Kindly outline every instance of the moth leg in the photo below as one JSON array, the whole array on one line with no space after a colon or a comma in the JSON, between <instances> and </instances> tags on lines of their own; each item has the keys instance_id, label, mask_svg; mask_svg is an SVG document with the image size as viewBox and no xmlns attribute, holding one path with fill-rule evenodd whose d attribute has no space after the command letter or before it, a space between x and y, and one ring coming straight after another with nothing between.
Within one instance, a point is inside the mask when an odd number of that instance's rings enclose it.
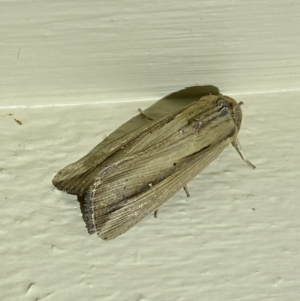
<instances>
[{"instance_id":1,"label":"moth leg","mask_svg":"<svg viewBox=\"0 0 300 301\"><path fill-rule=\"evenodd\" d=\"M187 185L186 185L182 188L185 190L187 197L190 197L190 194L188 190ZM154 217L157 218L158 216L158 209L154 211Z\"/></svg>"},{"instance_id":2,"label":"moth leg","mask_svg":"<svg viewBox=\"0 0 300 301\"><path fill-rule=\"evenodd\" d=\"M146 114L143 110L139 108L138 110L141 114L142 115L152 121L153 120L155 119Z\"/></svg>"},{"instance_id":3,"label":"moth leg","mask_svg":"<svg viewBox=\"0 0 300 301\"><path fill-rule=\"evenodd\" d=\"M185 190L187 197L190 197L190 194L188 190L187 185L186 185L182 188Z\"/></svg>"},{"instance_id":4,"label":"moth leg","mask_svg":"<svg viewBox=\"0 0 300 301\"><path fill-rule=\"evenodd\" d=\"M243 151L238 139L236 137L235 141L232 142L232 146L233 145L240 156L250 167L254 169L256 168L255 165L254 165L248 160L243 152Z\"/></svg>"}]
</instances>

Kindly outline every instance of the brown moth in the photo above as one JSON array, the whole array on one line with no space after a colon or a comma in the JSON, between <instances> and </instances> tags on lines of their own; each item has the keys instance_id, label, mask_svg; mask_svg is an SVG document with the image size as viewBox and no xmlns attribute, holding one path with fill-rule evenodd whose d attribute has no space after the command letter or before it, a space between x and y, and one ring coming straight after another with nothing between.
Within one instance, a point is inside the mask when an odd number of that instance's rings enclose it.
<instances>
[{"instance_id":1,"label":"brown moth","mask_svg":"<svg viewBox=\"0 0 300 301\"><path fill-rule=\"evenodd\" d=\"M229 144L233 145L243 160L251 167L256 168L245 156L242 150L237 137L242 121L241 103L237 103L233 98L221 95L208 95L180 110L144 125L101 148L96 147L88 154L76 162L67 166L58 172L53 181L54 186L68 193L85 197L86 215L88 231L92 233L96 232L103 240L110 240L124 233L148 215L153 213L166 201L184 187L187 192L187 184L219 155Z\"/></svg>"}]
</instances>

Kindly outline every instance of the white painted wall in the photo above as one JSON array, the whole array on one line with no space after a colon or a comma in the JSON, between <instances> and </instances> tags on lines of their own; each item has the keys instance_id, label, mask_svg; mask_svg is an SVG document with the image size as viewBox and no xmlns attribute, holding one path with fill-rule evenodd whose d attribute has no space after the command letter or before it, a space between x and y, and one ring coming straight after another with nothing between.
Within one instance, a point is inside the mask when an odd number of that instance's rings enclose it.
<instances>
[{"instance_id":1,"label":"white painted wall","mask_svg":"<svg viewBox=\"0 0 300 301\"><path fill-rule=\"evenodd\" d=\"M81 300L148 301L199 300L203 301L262 300L294 301L299 299L300 247L299 164L300 140L298 130L300 123L299 80L300 76L299 1L202 1L69 1L0 1L0 129L0 194L2 200L0 214L0 300ZM87 234L76 198L56 190L50 182L59 169L84 155L107 135L136 114L137 107L146 108L169 93L194 85L213 85L222 92L244 102L244 119L240 137L245 153L258 168L254 172L244 164L232 148L228 149L188 186L192 195L188 200L182 191L161 208L158 219L149 217L124 235L108 243ZM13 118L22 121L20 126Z\"/></svg>"},{"instance_id":2,"label":"white painted wall","mask_svg":"<svg viewBox=\"0 0 300 301\"><path fill-rule=\"evenodd\" d=\"M224 94L277 92L299 89L300 67L299 10L300 4L297 0L279 1L205 1L201 0L175 1L66 1L0 1L1 54L0 61L2 71L0 76L2 106L21 106L83 103L111 101L129 101L145 99L155 99L183 87L198 84L212 84L218 86Z\"/></svg>"}]
</instances>

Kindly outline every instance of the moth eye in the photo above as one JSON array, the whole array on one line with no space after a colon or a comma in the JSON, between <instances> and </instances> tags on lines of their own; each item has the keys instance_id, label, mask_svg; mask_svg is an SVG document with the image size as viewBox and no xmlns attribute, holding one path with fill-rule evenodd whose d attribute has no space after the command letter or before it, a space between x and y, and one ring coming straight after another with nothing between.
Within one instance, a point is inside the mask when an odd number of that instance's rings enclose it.
<instances>
[{"instance_id":1,"label":"moth eye","mask_svg":"<svg viewBox=\"0 0 300 301\"><path fill-rule=\"evenodd\" d=\"M220 116L224 116L228 114L229 112L228 107L222 107L220 110L220 114L221 112Z\"/></svg>"},{"instance_id":2,"label":"moth eye","mask_svg":"<svg viewBox=\"0 0 300 301\"><path fill-rule=\"evenodd\" d=\"M176 166L178 164L174 163L173 162L173 166Z\"/></svg>"}]
</instances>

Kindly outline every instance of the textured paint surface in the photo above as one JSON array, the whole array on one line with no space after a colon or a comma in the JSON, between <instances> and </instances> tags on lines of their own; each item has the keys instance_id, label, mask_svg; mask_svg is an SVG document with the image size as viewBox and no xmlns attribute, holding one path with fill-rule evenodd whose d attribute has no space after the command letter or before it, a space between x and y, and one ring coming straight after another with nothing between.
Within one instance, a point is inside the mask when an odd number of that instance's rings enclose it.
<instances>
[{"instance_id":1,"label":"textured paint surface","mask_svg":"<svg viewBox=\"0 0 300 301\"><path fill-rule=\"evenodd\" d=\"M300 298L299 278L300 270L299 142L300 110L299 94L300 62L299 16L300 2L296 0L259 2L195 0L154 2L148 1L1 1L0 18L1 35L0 60L1 69L0 78L0 193L1 197L0 224L0 300L7 301L103 300L108 301L224 301L241 300L294 301ZM134 115L139 107L143 109L168 93L196 84L211 84L219 87L221 92L245 103L240 140L247 155L258 169L251 171L240 159L234 149L229 148L189 185L190 199L181 191L161 208L157 219L149 217L125 235L108 243L87 234L76 198L56 190L50 182L59 169L84 155L103 138Z\"/></svg>"},{"instance_id":2,"label":"textured paint surface","mask_svg":"<svg viewBox=\"0 0 300 301\"><path fill-rule=\"evenodd\" d=\"M299 258L300 240L299 232L300 222L298 171L299 139L299 114L300 110L299 95L292 93L283 95L278 94L250 95L236 97L238 101L244 100L244 116L240 139L248 155L258 167L254 172L243 163L233 148L229 148L189 185L191 197L187 199L183 190L170 200L160 209L158 218L148 217L126 234L111 242L104 242L86 232L76 198L56 190L51 183L52 178L59 168L83 155L107 134L136 113L136 107L147 107L147 102L137 102L128 104L66 107L41 109L17 109L1 110L1 116L10 112L15 115L1 117L1 183L0 240L1 267L0 286L1 300L167 300L276 300L295 301L299 296L299 278L300 262ZM22 120L23 126L18 125L12 117Z\"/></svg>"},{"instance_id":3,"label":"textured paint surface","mask_svg":"<svg viewBox=\"0 0 300 301\"><path fill-rule=\"evenodd\" d=\"M300 33L299 20L300 2L296 0L271 0L254 3L246 0L238 1L227 0L223 1L199 0L157 2L153 1L97 1L93 0L81 1L1 1L0 20L1 36L0 63L2 72L0 76L1 96L1 105L37 105L87 103L106 101L126 101L158 98L171 91L195 84L213 84L222 88L223 94L281 91L299 89Z\"/></svg>"}]
</instances>

